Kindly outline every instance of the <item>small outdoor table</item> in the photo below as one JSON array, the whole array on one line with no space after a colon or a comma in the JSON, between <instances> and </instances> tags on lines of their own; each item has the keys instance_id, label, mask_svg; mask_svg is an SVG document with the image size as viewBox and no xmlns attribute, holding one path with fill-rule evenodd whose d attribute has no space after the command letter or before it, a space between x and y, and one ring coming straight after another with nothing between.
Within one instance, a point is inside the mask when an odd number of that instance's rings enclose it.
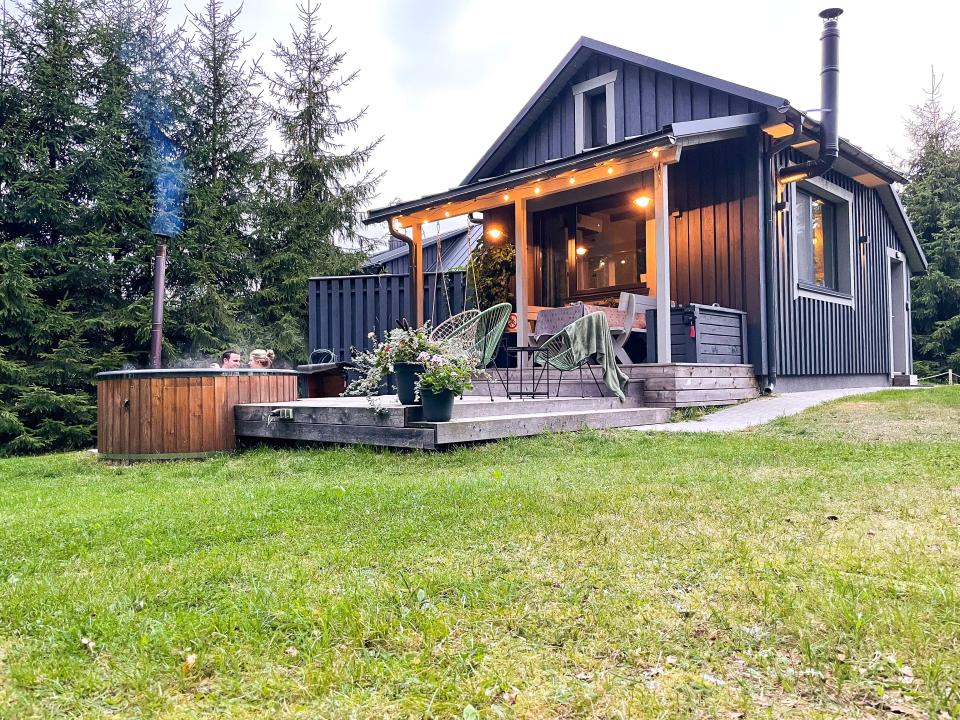
<instances>
[{"instance_id":1,"label":"small outdoor table","mask_svg":"<svg viewBox=\"0 0 960 720\"><path fill-rule=\"evenodd\" d=\"M337 397L346 389L346 363L323 363L319 364L309 364L296 366L297 371L306 378L306 398Z\"/></svg>"},{"instance_id":2,"label":"small outdoor table","mask_svg":"<svg viewBox=\"0 0 960 720\"><path fill-rule=\"evenodd\" d=\"M519 377L519 391L515 393L510 392L510 374L513 368L505 368L507 378L504 386L508 400L515 396L521 399L525 396L532 398L539 396L549 397L550 380L549 367L549 362L545 361L538 375L534 354L547 352L533 346L508 346L503 349L508 355L516 357L516 367ZM526 356L530 374L530 389L528 393L523 389L524 355ZM539 390L540 381L545 377L545 390Z\"/></svg>"}]
</instances>

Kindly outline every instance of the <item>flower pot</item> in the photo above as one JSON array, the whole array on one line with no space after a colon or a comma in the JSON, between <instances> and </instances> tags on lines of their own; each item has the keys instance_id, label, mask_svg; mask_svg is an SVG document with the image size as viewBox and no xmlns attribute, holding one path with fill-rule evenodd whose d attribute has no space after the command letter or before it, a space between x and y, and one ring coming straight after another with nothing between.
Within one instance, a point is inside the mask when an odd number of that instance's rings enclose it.
<instances>
[{"instance_id":1,"label":"flower pot","mask_svg":"<svg viewBox=\"0 0 960 720\"><path fill-rule=\"evenodd\" d=\"M397 395L400 403L406 405L418 404L415 398L415 384L420 373L425 369L423 363L407 362L398 362L394 364L394 370L396 377Z\"/></svg>"},{"instance_id":2,"label":"flower pot","mask_svg":"<svg viewBox=\"0 0 960 720\"><path fill-rule=\"evenodd\" d=\"M450 421L453 411L454 400L456 393L451 390L445 390L434 392L427 389L421 389L421 396L423 408L422 413L423 420L427 422L445 422Z\"/></svg>"}]
</instances>

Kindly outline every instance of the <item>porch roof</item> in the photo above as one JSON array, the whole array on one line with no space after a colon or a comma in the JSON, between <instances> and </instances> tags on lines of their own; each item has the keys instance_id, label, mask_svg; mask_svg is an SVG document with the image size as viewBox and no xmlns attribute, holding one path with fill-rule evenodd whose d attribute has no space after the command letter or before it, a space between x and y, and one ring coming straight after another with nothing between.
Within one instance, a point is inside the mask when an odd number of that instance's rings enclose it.
<instances>
[{"instance_id":1,"label":"porch roof","mask_svg":"<svg viewBox=\"0 0 960 720\"><path fill-rule=\"evenodd\" d=\"M538 165L513 171L507 174L462 185L446 191L376 209L369 210L363 222L368 225L385 221L392 217L433 209L448 203L467 201L537 180L550 178L563 173L594 167L606 161L631 157L651 150L710 142L744 134L748 127L759 125L763 119L762 113L750 113L740 115L673 123L656 132L641 136L629 137L619 142L588 150L571 157L561 158Z\"/></svg>"}]
</instances>

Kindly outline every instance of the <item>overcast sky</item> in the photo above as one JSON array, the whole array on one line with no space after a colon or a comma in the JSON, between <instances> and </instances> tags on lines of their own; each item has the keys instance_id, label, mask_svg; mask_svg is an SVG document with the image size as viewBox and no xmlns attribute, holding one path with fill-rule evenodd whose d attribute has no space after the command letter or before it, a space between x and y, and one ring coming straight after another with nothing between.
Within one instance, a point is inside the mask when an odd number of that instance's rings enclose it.
<instances>
[{"instance_id":1,"label":"overcast sky","mask_svg":"<svg viewBox=\"0 0 960 720\"><path fill-rule=\"evenodd\" d=\"M339 49L347 53L346 68L361 73L342 99L345 109L369 108L357 142L383 136L373 162L385 174L374 206L444 190L458 184L579 37L583 35L786 98L798 109L819 108L820 22L817 13L827 2L628 1L421 0L327 0L320 5L323 22L332 25ZM903 120L910 106L923 101L923 89L929 85L931 64L945 77L943 88L947 106L960 105L960 54L956 33L960 23L960 3L918 1L911 3L859 0L842 2L841 33L840 134L885 161L905 146ZM296 0L246 0L240 22L242 31L253 37L252 50L269 68L274 38L288 39L290 23L296 22ZM184 5L197 8L204 0L173 0L175 18L184 17ZM241 0L224 0L225 8L236 8Z\"/></svg>"}]
</instances>

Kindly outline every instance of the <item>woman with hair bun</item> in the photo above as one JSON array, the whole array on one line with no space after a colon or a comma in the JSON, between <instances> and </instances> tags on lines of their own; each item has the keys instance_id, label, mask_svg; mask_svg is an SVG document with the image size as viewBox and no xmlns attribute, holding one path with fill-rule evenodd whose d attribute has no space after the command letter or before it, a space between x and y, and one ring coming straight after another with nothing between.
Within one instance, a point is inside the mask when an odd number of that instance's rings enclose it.
<instances>
[{"instance_id":1,"label":"woman with hair bun","mask_svg":"<svg viewBox=\"0 0 960 720\"><path fill-rule=\"evenodd\" d=\"M275 355L274 351L269 349L255 349L250 352L248 367L255 369L268 369L272 367Z\"/></svg>"}]
</instances>

